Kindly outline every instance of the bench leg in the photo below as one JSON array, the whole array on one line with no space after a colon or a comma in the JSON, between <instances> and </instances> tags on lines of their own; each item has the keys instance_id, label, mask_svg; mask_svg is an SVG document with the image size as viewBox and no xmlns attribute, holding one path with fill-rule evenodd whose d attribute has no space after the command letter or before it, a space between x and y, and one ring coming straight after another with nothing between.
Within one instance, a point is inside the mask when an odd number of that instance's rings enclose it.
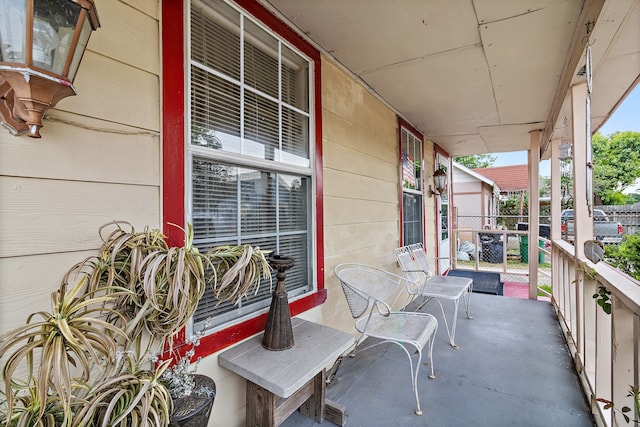
<instances>
[{"instance_id":1,"label":"bench leg","mask_svg":"<svg viewBox=\"0 0 640 427\"><path fill-rule=\"evenodd\" d=\"M276 409L276 396L267 390L247 380L246 385L246 425L254 427L274 427L277 425L275 421Z\"/></svg>"},{"instance_id":2,"label":"bench leg","mask_svg":"<svg viewBox=\"0 0 640 427\"><path fill-rule=\"evenodd\" d=\"M275 427L279 425L292 413L297 409L304 415L321 424L325 419L340 426L344 426L346 422L346 408L336 403L325 400L326 382L326 371L323 370L287 399L280 398L267 390L249 381L246 382L246 425L253 427Z\"/></svg>"},{"instance_id":3,"label":"bench leg","mask_svg":"<svg viewBox=\"0 0 640 427\"><path fill-rule=\"evenodd\" d=\"M299 408L300 412L306 416L320 423L324 422L325 414L325 410L324 406L325 398L325 386L326 382L325 379L326 375L325 370L323 370L315 376L313 380L313 393Z\"/></svg>"}]
</instances>

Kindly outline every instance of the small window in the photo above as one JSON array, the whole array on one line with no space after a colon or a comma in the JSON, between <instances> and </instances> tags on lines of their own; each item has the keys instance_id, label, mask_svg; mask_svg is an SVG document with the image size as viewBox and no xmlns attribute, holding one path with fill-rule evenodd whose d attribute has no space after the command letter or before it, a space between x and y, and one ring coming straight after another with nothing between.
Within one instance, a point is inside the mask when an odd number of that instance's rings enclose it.
<instances>
[{"instance_id":1,"label":"small window","mask_svg":"<svg viewBox=\"0 0 640 427\"><path fill-rule=\"evenodd\" d=\"M421 137L417 136L405 126L401 125L400 157L402 174L402 239L403 245L423 242L424 230L424 217L422 173L423 166L422 143Z\"/></svg>"}]
</instances>

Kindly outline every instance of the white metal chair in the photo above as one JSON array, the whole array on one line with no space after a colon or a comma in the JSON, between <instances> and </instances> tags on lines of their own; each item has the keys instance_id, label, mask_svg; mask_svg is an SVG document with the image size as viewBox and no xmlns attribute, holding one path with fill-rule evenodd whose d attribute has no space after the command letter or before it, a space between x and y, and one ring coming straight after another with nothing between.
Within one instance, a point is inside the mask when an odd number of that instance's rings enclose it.
<instances>
[{"instance_id":1,"label":"white metal chair","mask_svg":"<svg viewBox=\"0 0 640 427\"><path fill-rule=\"evenodd\" d=\"M465 304L467 317L472 318L469 314L471 291L472 293L473 280L469 278L444 276L440 275L434 276L431 272L427 258L422 243L396 248L395 253L400 266L408 280L421 284L413 296L423 296L424 300L418 308L419 309L431 299L435 299L440 307L449 338L450 344L454 349L459 348L455 342L455 336L457 323L459 300L463 299ZM452 300L455 307L450 329L441 300Z\"/></svg>"},{"instance_id":2,"label":"white metal chair","mask_svg":"<svg viewBox=\"0 0 640 427\"><path fill-rule=\"evenodd\" d=\"M404 290L416 292L418 285L405 278L376 267L353 263L345 263L335 267L334 271L342 287L352 315L356 321L355 328L361 333L351 354L352 358L361 343L367 336L380 339L362 350L384 343L394 343L401 347L409 358L413 390L415 394L417 407L416 414L422 415L418 394L417 381L422 358L422 350L428 342L428 348L431 371L429 378L435 378L432 358L434 338L436 334L438 323L436 318L430 314L405 311L396 311L391 308ZM417 353L417 360L414 368L412 355Z\"/></svg>"}]
</instances>

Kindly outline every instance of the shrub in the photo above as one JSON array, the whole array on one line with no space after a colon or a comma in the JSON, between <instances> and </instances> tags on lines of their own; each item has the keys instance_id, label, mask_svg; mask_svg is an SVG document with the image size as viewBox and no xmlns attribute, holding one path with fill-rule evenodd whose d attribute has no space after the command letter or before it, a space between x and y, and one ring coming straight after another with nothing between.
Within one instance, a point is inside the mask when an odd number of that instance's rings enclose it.
<instances>
[{"instance_id":1,"label":"shrub","mask_svg":"<svg viewBox=\"0 0 640 427\"><path fill-rule=\"evenodd\" d=\"M611 265L623 271L638 280L640 280L640 234L636 233L637 234L627 235L618 246L608 245L605 249L605 256Z\"/></svg>"}]
</instances>

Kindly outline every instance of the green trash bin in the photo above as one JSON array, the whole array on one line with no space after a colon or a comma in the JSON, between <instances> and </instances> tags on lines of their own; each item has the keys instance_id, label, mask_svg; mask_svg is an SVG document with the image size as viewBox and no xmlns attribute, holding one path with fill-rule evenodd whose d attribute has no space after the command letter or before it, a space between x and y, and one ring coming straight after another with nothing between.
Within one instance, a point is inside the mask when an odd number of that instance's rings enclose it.
<instances>
[{"instance_id":1,"label":"green trash bin","mask_svg":"<svg viewBox=\"0 0 640 427\"><path fill-rule=\"evenodd\" d=\"M545 254L542 252L538 251L538 258L539 264L545 263L544 262L545 258ZM544 241L539 239L539 248L545 248L545 244Z\"/></svg>"},{"instance_id":2,"label":"green trash bin","mask_svg":"<svg viewBox=\"0 0 640 427\"><path fill-rule=\"evenodd\" d=\"M528 236L524 235L520 235L520 246L519 244L520 251L521 261L528 264ZM544 262L544 253L538 251L538 260L540 264ZM539 239L539 247L544 249L544 241Z\"/></svg>"},{"instance_id":3,"label":"green trash bin","mask_svg":"<svg viewBox=\"0 0 640 427\"><path fill-rule=\"evenodd\" d=\"M520 240L519 245L521 261L524 263L528 263L528 236L522 235L520 235Z\"/></svg>"}]
</instances>

